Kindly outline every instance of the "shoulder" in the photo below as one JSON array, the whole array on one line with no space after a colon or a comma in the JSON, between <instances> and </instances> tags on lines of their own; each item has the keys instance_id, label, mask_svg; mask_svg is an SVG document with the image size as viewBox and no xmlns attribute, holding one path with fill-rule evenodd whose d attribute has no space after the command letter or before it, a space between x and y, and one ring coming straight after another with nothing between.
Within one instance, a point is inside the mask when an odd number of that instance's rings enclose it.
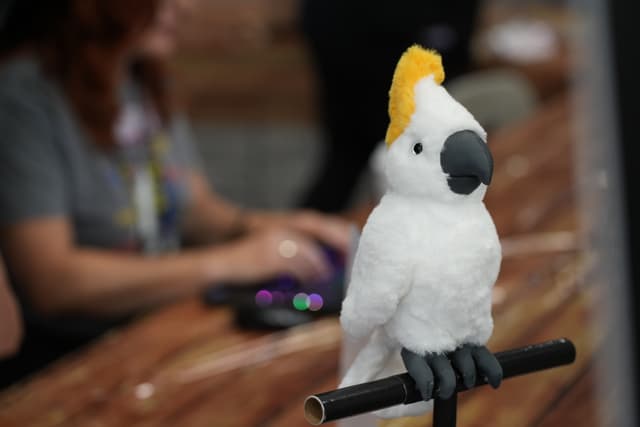
<instances>
[{"instance_id":1,"label":"shoulder","mask_svg":"<svg viewBox=\"0 0 640 427\"><path fill-rule=\"evenodd\" d=\"M0 90L6 91L12 88L24 90L35 84L39 86L49 81L43 72L40 63L34 56L26 55L13 57L4 62L0 63Z\"/></svg>"},{"instance_id":2,"label":"shoulder","mask_svg":"<svg viewBox=\"0 0 640 427\"><path fill-rule=\"evenodd\" d=\"M0 107L2 115L12 113L6 109L24 108L38 110L42 111L48 109L54 101L52 92L53 86L49 79L45 76L39 64L35 58L27 56L23 56L14 58L4 63L0 64Z\"/></svg>"},{"instance_id":3,"label":"shoulder","mask_svg":"<svg viewBox=\"0 0 640 427\"><path fill-rule=\"evenodd\" d=\"M60 106L51 90L51 86L41 73L37 64L33 61L25 59L15 59L0 65L0 159L4 166L9 162L18 162L28 156L35 157L37 153L48 149L56 138L56 128L57 112Z\"/></svg>"}]
</instances>

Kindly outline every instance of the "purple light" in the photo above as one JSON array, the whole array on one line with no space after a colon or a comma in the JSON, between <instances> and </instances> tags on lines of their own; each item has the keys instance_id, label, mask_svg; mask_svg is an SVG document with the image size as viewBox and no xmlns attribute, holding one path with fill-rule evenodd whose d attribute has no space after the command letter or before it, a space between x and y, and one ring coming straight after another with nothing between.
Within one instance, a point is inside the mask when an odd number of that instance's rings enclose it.
<instances>
[{"instance_id":1,"label":"purple light","mask_svg":"<svg viewBox=\"0 0 640 427\"><path fill-rule=\"evenodd\" d=\"M319 295L314 293L314 294L309 295L309 310L313 311L317 311L321 309L323 305L323 298Z\"/></svg>"},{"instance_id":2,"label":"purple light","mask_svg":"<svg viewBox=\"0 0 640 427\"><path fill-rule=\"evenodd\" d=\"M257 292L255 297L255 301L258 306L263 307L267 306L271 304L273 300L272 294L268 291L264 290L261 290Z\"/></svg>"},{"instance_id":3,"label":"purple light","mask_svg":"<svg viewBox=\"0 0 640 427\"><path fill-rule=\"evenodd\" d=\"M275 304L283 304L285 300L285 296L282 292L278 291L274 291L272 294L272 302Z\"/></svg>"},{"instance_id":4,"label":"purple light","mask_svg":"<svg viewBox=\"0 0 640 427\"><path fill-rule=\"evenodd\" d=\"M278 278L277 283L277 288L280 290L285 291L294 289L296 283L294 278L289 276L282 276Z\"/></svg>"}]
</instances>

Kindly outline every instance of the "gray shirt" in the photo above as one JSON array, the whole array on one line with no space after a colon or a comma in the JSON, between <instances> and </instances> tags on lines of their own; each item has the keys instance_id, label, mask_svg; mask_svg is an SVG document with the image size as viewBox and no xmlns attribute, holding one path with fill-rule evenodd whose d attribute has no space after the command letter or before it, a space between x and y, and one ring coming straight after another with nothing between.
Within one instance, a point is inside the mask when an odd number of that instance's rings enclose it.
<instances>
[{"instance_id":1,"label":"gray shirt","mask_svg":"<svg viewBox=\"0 0 640 427\"><path fill-rule=\"evenodd\" d=\"M72 109L56 83L44 75L36 61L26 56L4 64L0 69L0 226L7 226L33 218L64 217L72 224L75 242L77 246L152 254L175 250L179 247L181 218L188 200L186 174L198 166L184 122L174 119L168 129L163 125L133 83L122 87L122 109L114 131L118 143L116 148L108 152L97 147L77 121ZM48 318L47 325L57 328L68 322L53 322ZM19 283L13 283L19 296L24 296ZM65 292L63 283L50 292ZM74 330L78 325L72 323L67 326Z\"/></svg>"}]
</instances>

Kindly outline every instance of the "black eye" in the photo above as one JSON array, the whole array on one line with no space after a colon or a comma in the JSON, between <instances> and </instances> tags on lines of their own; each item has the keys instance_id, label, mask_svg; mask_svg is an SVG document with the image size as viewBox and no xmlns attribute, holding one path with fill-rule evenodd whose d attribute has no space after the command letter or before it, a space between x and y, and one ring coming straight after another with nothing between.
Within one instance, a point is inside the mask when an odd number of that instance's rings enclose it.
<instances>
[{"instance_id":1,"label":"black eye","mask_svg":"<svg viewBox=\"0 0 640 427\"><path fill-rule=\"evenodd\" d=\"M421 153L423 151L423 147L421 143L417 143L413 145L413 150L416 155Z\"/></svg>"}]
</instances>

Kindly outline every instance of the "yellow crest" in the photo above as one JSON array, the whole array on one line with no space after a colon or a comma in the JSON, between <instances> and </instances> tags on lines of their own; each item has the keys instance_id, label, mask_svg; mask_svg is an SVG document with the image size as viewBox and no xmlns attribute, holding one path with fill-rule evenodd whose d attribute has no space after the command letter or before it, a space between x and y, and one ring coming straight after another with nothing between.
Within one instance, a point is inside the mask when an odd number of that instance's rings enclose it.
<instances>
[{"instance_id":1,"label":"yellow crest","mask_svg":"<svg viewBox=\"0 0 640 427\"><path fill-rule=\"evenodd\" d=\"M419 80L430 75L434 75L434 80L438 85L444 81L445 75L440 54L434 51L425 49L418 45L413 45L401 56L395 71L389 95L389 111L390 122L385 139L388 147L403 133L415 111L415 98L414 89Z\"/></svg>"}]
</instances>

